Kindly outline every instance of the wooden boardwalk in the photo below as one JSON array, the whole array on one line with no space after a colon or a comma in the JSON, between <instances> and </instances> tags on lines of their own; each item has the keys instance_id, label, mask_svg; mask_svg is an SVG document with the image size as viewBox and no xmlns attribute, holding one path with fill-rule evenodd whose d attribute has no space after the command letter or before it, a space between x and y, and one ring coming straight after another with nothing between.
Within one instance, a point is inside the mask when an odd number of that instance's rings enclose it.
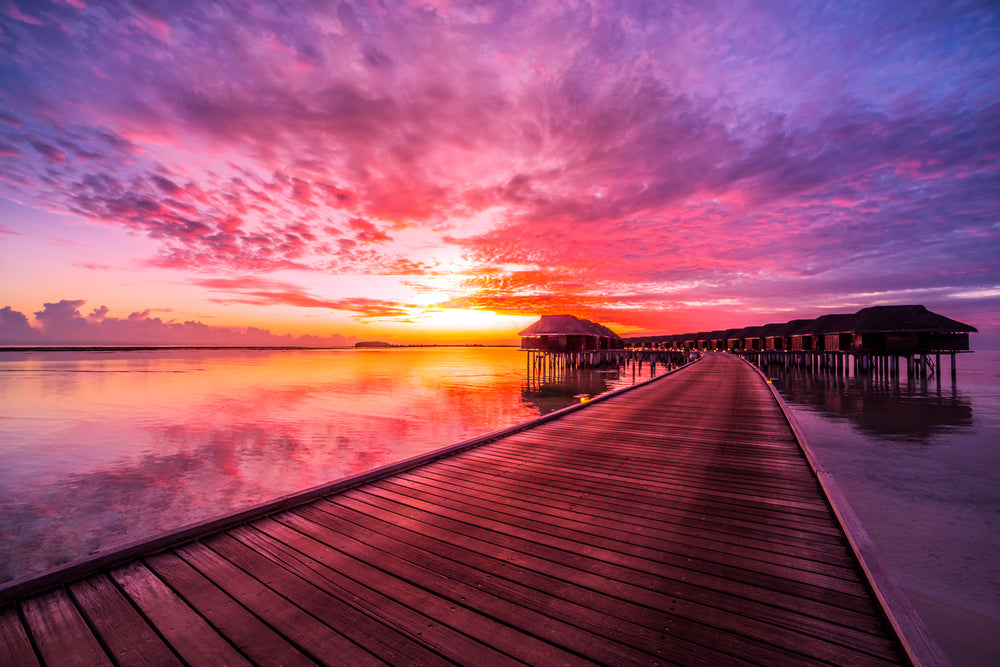
<instances>
[{"instance_id":1,"label":"wooden boardwalk","mask_svg":"<svg viewBox=\"0 0 1000 667\"><path fill-rule=\"evenodd\" d=\"M583 664L906 664L907 657L866 581L848 542L768 385L744 361L718 354L655 381L506 437L264 517L64 583L48 591L7 601L0 611L0 661L6 665L194 664Z\"/></svg>"}]
</instances>

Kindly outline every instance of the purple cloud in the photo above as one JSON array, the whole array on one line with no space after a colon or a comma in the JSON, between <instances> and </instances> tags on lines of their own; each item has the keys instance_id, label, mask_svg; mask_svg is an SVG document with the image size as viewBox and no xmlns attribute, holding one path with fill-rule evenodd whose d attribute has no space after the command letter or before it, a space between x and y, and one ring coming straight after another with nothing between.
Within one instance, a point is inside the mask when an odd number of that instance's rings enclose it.
<instances>
[{"instance_id":1,"label":"purple cloud","mask_svg":"<svg viewBox=\"0 0 1000 667\"><path fill-rule=\"evenodd\" d=\"M212 275L266 274L280 270L404 275L416 285L425 274L443 270L436 257L458 248L469 272L456 303L520 312L549 303L593 308L594 293L638 311L731 300L733 312L833 301L840 295L919 289L941 294L999 285L1000 91L997 73L998 14L990 3L840 3L836 5L624 2L455 3L446 8L402 1L384 9L358 2L333 6L295 1L255 4L251 11L196 3L10 3L0 17L0 195L106 222L158 242L150 265ZM307 307L335 303L293 285L238 294L255 303L285 302ZM395 305L370 295L355 297L358 312L396 314Z\"/></svg>"}]
</instances>

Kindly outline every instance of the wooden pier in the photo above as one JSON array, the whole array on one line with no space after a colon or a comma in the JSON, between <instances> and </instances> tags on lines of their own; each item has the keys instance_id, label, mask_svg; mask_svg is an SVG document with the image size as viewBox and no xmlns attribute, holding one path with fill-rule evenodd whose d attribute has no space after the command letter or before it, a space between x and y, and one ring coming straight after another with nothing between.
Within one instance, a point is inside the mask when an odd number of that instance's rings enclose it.
<instances>
[{"instance_id":1,"label":"wooden pier","mask_svg":"<svg viewBox=\"0 0 1000 667\"><path fill-rule=\"evenodd\" d=\"M658 369L662 372L667 372L697 358L700 353L671 350L630 348L626 349L587 350L573 352L526 349L526 374L529 384L544 382L559 382L573 373L582 369L609 368L641 370L644 365L649 369L650 375L655 375Z\"/></svg>"},{"instance_id":2,"label":"wooden pier","mask_svg":"<svg viewBox=\"0 0 1000 667\"><path fill-rule=\"evenodd\" d=\"M824 473L809 461L770 386L753 367L732 355L710 354L700 361L646 383L496 434L119 552L0 590L0 662L5 665L194 664L632 664L943 664L947 663L880 566L870 544Z\"/></svg>"},{"instance_id":3,"label":"wooden pier","mask_svg":"<svg viewBox=\"0 0 1000 667\"><path fill-rule=\"evenodd\" d=\"M901 383L904 377L907 384L914 385L918 379L924 387L932 377L940 386L943 374L942 351L902 354L885 353L873 354L845 351L778 351L740 350L735 353L762 368L780 367L785 369L798 368L814 372L850 377L866 376L887 381L897 385ZM951 380L954 385L957 374L956 351L946 351L945 355L950 355Z\"/></svg>"}]
</instances>

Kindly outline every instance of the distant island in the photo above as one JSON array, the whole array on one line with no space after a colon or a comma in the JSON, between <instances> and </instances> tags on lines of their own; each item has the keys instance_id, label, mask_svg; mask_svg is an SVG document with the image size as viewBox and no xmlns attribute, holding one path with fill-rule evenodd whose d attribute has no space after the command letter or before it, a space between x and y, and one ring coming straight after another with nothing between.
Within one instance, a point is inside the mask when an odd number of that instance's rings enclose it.
<instances>
[{"instance_id":1,"label":"distant island","mask_svg":"<svg viewBox=\"0 0 1000 667\"><path fill-rule=\"evenodd\" d=\"M355 343L354 348L386 348L393 347L395 346L387 342L381 341L360 341Z\"/></svg>"}]
</instances>

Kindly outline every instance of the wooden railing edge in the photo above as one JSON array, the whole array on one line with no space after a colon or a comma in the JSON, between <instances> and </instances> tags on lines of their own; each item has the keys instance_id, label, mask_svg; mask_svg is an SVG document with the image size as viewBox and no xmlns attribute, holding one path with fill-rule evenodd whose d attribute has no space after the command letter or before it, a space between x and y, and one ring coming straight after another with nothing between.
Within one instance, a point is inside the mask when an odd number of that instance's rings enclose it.
<instances>
[{"instance_id":1,"label":"wooden railing edge","mask_svg":"<svg viewBox=\"0 0 1000 667\"><path fill-rule=\"evenodd\" d=\"M110 569L130 561L150 556L237 526L306 504L310 502L425 465L430 462L460 453L548 422L596 403L610 399L666 377L691 366L697 360L641 382L599 395L583 403L577 403L539 417L371 470L290 494L222 516L187 525L152 538L143 539L61 565L54 568L0 584L0 608L19 599L39 594L104 570Z\"/></svg>"},{"instance_id":2,"label":"wooden railing edge","mask_svg":"<svg viewBox=\"0 0 1000 667\"><path fill-rule=\"evenodd\" d=\"M862 569L869 584L911 663L916 667L948 667L952 664L889 569L874 543L833 477L824 467L809 444L791 409L774 386L772 380L755 365L747 360L743 359L765 382L789 425L797 442L820 485Z\"/></svg>"}]
</instances>

